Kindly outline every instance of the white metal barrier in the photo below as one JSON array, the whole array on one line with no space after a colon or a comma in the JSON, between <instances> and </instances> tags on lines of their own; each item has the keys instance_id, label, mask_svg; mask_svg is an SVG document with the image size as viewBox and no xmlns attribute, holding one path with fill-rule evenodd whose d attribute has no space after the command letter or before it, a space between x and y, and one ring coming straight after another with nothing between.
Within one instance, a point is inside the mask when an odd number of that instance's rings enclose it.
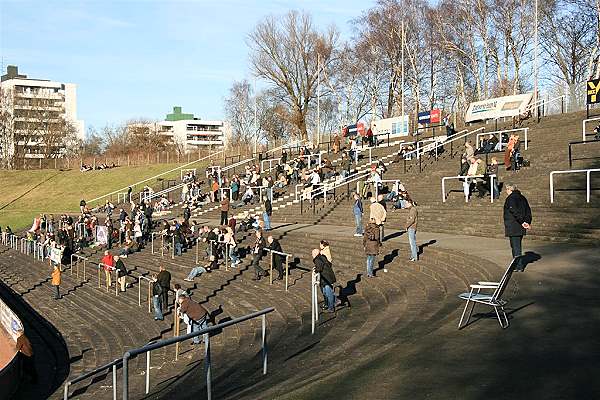
<instances>
[{"instance_id":1,"label":"white metal barrier","mask_svg":"<svg viewBox=\"0 0 600 400\"><path fill-rule=\"evenodd\" d=\"M151 254L155 254L155 253L154 243L156 235L161 237L161 257L164 257L164 237L165 235L161 232L152 232L151 235Z\"/></svg>"},{"instance_id":2,"label":"white metal barrier","mask_svg":"<svg viewBox=\"0 0 600 400\"><path fill-rule=\"evenodd\" d=\"M147 299L148 307L148 311L150 314L151 310L151 302L152 296L151 289L153 281L153 280L144 276L140 275L138 277L138 304L141 308L142 303L141 302L141 298L142 280L144 280L148 282L148 289L147 293L148 293Z\"/></svg>"},{"instance_id":3,"label":"white metal barrier","mask_svg":"<svg viewBox=\"0 0 600 400\"><path fill-rule=\"evenodd\" d=\"M275 166L276 165L280 164L281 158L270 158L272 159L267 159L261 160L260 170L264 172L269 171L271 171L273 168L273 162L276 162ZM269 163L269 169L267 170L266 171L263 164L267 162Z\"/></svg>"},{"instance_id":4,"label":"white metal barrier","mask_svg":"<svg viewBox=\"0 0 600 400\"><path fill-rule=\"evenodd\" d=\"M270 271L269 275L270 281L270 285L274 284L273 283L273 274L274 254L282 255L280 256L285 257L285 287L286 293L288 290L289 268L289 258L292 257L292 254L277 251L266 248L265 250L271 253L270 260Z\"/></svg>"},{"instance_id":5,"label":"white metal barrier","mask_svg":"<svg viewBox=\"0 0 600 400\"><path fill-rule=\"evenodd\" d=\"M311 277L311 333L314 334L315 330L315 325L319 318L318 303L318 291L320 278L320 274L313 271Z\"/></svg>"},{"instance_id":6,"label":"white metal barrier","mask_svg":"<svg viewBox=\"0 0 600 400\"><path fill-rule=\"evenodd\" d=\"M528 135L529 127L524 127L526 128L521 128L502 130L490 132L478 133L476 137L476 148L480 148L480 137L491 135L498 136L499 142L502 143L502 134L512 132L519 132L524 131L524 139L525 143L524 149L527 150L528 148Z\"/></svg>"},{"instance_id":7,"label":"white metal barrier","mask_svg":"<svg viewBox=\"0 0 600 400\"><path fill-rule=\"evenodd\" d=\"M79 278L80 268L80 263L82 264L83 268L83 279L85 282L86 278L86 263L89 262L88 258L76 254L72 254L71 257L71 274L73 274L74 262L75 259L76 274L77 278Z\"/></svg>"},{"instance_id":8,"label":"white metal barrier","mask_svg":"<svg viewBox=\"0 0 600 400\"><path fill-rule=\"evenodd\" d=\"M227 191L229 192L229 198L230 202L233 201L232 196L232 189L230 187L226 187L224 188L219 188L221 196L220 198L222 199L224 196L224 192Z\"/></svg>"},{"instance_id":9,"label":"white metal barrier","mask_svg":"<svg viewBox=\"0 0 600 400\"><path fill-rule=\"evenodd\" d=\"M190 172L194 173L193 174L193 176L197 176L197 169L195 168L182 168L180 172L180 178L183 182L184 175L186 175Z\"/></svg>"},{"instance_id":10,"label":"white metal barrier","mask_svg":"<svg viewBox=\"0 0 600 400\"><path fill-rule=\"evenodd\" d=\"M600 117L593 117L595 118L584 119L582 122L582 140L585 141L586 141L586 134L587 136L586 129L586 124L593 121L600 121Z\"/></svg>"},{"instance_id":11,"label":"white metal barrier","mask_svg":"<svg viewBox=\"0 0 600 400\"><path fill-rule=\"evenodd\" d=\"M485 178L485 175L474 175L472 176L459 176L443 177L441 181L442 191L442 196L443 202L446 202L447 195L445 189L445 181L452 179L462 179ZM493 190L493 182L495 177L496 179L496 174L487 175L490 179L490 193L491 203L495 202L494 201ZM465 202L468 202L468 196L469 195L465 194Z\"/></svg>"},{"instance_id":12,"label":"white metal barrier","mask_svg":"<svg viewBox=\"0 0 600 400\"><path fill-rule=\"evenodd\" d=\"M586 202L589 203L590 201L591 185L590 180L590 176L592 172L600 172L600 169L582 169L578 170L574 170L552 171L550 174L550 199L551 203L554 203L554 184L553 180L555 175L559 174L582 173L586 173Z\"/></svg>"}]
</instances>

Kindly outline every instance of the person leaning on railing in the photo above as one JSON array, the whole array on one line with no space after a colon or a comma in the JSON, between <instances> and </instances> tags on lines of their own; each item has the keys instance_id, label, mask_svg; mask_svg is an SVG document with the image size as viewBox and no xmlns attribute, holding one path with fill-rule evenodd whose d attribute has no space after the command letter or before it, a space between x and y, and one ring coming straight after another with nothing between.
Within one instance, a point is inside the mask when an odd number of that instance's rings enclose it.
<instances>
[{"instance_id":1,"label":"person leaning on railing","mask_svg":"<svg viewBox=\"0 0 600 400\"><path fill-rule=\"evenodd\" d=\"M185 295L180 295L178 299L179 305L180 303L179 312L183 315L187 315L189 323L192 332L196 332L208 328L208 324L210 317L210 315L207 309L198 303L194 301ZM200 340L199 336L195 336L192 341L193 344L199 344Z\"/></svg>"}]
</instances>

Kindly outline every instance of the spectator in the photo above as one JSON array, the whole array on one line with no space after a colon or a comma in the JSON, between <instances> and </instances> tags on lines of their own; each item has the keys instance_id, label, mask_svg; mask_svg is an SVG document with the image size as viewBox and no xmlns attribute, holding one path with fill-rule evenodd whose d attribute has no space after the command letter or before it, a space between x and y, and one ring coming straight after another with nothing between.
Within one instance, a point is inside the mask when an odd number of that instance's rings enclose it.
<instances>
[{"instance_id":1,"label":"spectator","mask_svg":"<svg viewBox=\"0 0 600 400\"><path fill-rule=\"evenodd\" d=\"M412 200L406 202L406 206L409 210L407 218L406 226L406 230L408 234L408 238L411 251L411 256L410 261L418 261L418 251L416 243L416 236L418 221L418 212L416 207L416 203Z\"/></svg>"},{"instance_id":2,"label":"spectator","mask_svg":"<svg viewBox=\"0 0 600 400\"><path fill-rule=\"evenodd\" d=\"M195 277L196 277L203 274L204 273L210 272L214 269L217 268L217 260L215 256L214 255L209 257L209 263L208 263L204 266L197 266L193 268L192 269L188 275L184 280L189 282L193 282Z\"/></svg>"},{"instance_id":3,"label":"spectator","mask_svg":"<svg viewBox=\"0 0 600 400\"><path fill-rule=\"evenodd\" d=\"M375 197L371 197L370 214L369 219L375 221L380 230L380 234L379 236L382 243L384 236L384 225L387 215L387 213L383 206L379 203L377 201Z\"/></svg>"},{"instance_id":4,"label":"spectator","mask_svg":"<svg viewBox=\"0 0 600 400\"><path fill-rule=\"evenodd\" d=\"M366 256L367 256L367 277L374 278L374 263L379 252L379 248L381 245L380 230L372 217L367 225L363 238L363 244Z\"/></svg>"},{"instance_id":5,"label":"spectator","mask_svg":"<svg viewBox=\"0 0 600 400\"><path fill-rule=\"evenodd\" d=\"M490 175L495 175L492 186L490 189L491 194L495 200L499 198L499 182L498 184L499 174L498 161L494 156L491 160L490 164L487 168L487 174Z\"/></svg>"},{"instance_id":6,"label":"spectator","mask_svg":"<svg viewBox=\"0 0 600 400\"><path fill-rule=\"evenodd\" d=\"M510 137L505 151L504 158L504 163L506 170L510 170L512 165L511 164L511 158L513 154L514 147L516 142L515 135L510 135Z\"/></svg>"},{"instance_id":7,"label":"spectator","mask_svg":"<svg viewBox=\"0 0 600 400\"><path fill-rule=\"evenodd\" d=\"M81 214L84 214L85 213L86 205L86 201L83 199L81 199L80 204L80 208Z\"/></svg>"},{"instance_id":8,"label":"spectator","mask_svg":"<svg viewBox=\"0 0 600 400\"><path fill-rule=\"evenodd\" d=\"M333 150L335 154L338 154L340 150L341 142L340 136L337 132L334 136L333 141Z\"/></svg>"},{"instance_id":9,"label":"spectator","mask_svg":"<svg viewBox=\"0 0 600 400\"><path fill-rule=\"evenodd\" d=\"M197 332L202 330L208 328L209 312L203 306L192 300L187 295L180 295L178 301L180 305L179 311L183 316L183 314L187 315L191 328L191 332ZM192 339L193 344L199 344L201 339L197 336Z\"/></svg>"},{"instance_id":10,"label":"spectator","mask_svg":"<svg viewBox=\"0 0 600 400\"><path fill-rule=\"evenodd\" d=\"M118 283L120 286L120 290L121 292L125 292L126 288L126 277L128 274L128 272L123 261L121 257L117 255L116 257L115 255L116 262L115 267L117 271L117 279Z\"/></svg>"},{"instance_id":11,"label":"spectator","mask_svg":"<svg viewBox=\"0 0 600 400\"><path fill-rule=\"evenodd\" d=\"M363 214L363 208L362 201L359 194L355 192L354 197L353 214L355 218L355 222L356 230L354 236L359 237L363 235L363 226L362 222Z\"/></svg>"},{"instance_id":12,"label":"spectator","mask_svg":"<svg viewBox=\"0 0 600 400\"><path fill-rule=\"evenodd\" d=\"M105 273L106 283L107 287L113 286L112 285L112 271L114 268L114 258L110 252L110 251L106 250L102 259L101 258L102 267Z\"/></svg>"},{"instance_id":13,"label":"spectator","mask_svg":"<svg viewBox=\"0 0 600 400\"><path fill-rule=\"evenodd\" d=\"M264 230L269 232L272 228L271 227L270 219L271 221L272 211L272 205L271 201L268 199L264 202L263 208L263 212Z\"/></svg>"},{"instance_id":14,"label":"spectator","mask_svg":"<svg viewBox=\"0 0 600 400\"><path fill-rule=\"evenodd\" d=\"M507 184L506 189L507 197L504 204L503 215L505 230L505 234L509 239L511 249L513 258L517 257L522 255L522 240L527 231L531 228L532 216L530 207L528 201L521 193L514 184ZM523 271L524 267L524 263L519 259L515 268L516 271Z\"/></svg>"},{"instance_id":15,"label":"spectator","mask_svg":"<svg viewBox=\"0 0 600 400\"><path fill-rule=\"evenodd\" d=\"M237 268L235 267L242 262L240 261L237 246L236 240L235 242L234 228L227 227L227 232L224 237L224 242L227 247L228 245L228 251L231 263L231 268Z\"/></svg>"},{"instance_id":16,"label":"spectator","mask_svg":"<svg viewBox=\"0 0 600 400\"><path fill-rule=\"evenodd\" d=\"M319 283L325 300L326 312L335 312L336 298L333 288L333 285L336 281L335 275L331 264L324 255L320 254L319 249L312 249L312 255L314 266L314 272L319 274L320 279Z\"/></svg>"},{"instance_id":17,"label":"spectator","mask_svg":"<svg viewBox=\"0 0 600 400\"><path fill-rule=\"evenodd\" d=\"M474 151L473 147L469 141L468 140L465 144L465 151L464 156L467 160L468 159L474 156L475 151Z\"/></svg>"},{"instance_id":18,"label":"spectator","mask_svg":"<svg viewBox=\"0 0 600 400\"><path fill-rule=\"evenodd\" d=\"M261 268L259 263L262 256L263 251L266 245L265 240L260 229L256 229L255 236L256 236L253 251L253 256L252 265L255 270L255 275L253 279L254 281L258 281L262 277L268 276L267 272Z\"/></svg>"},{"instance_id":19,"label":"spectator","mask_svg":"<svg viewBox=\"0 0 600 400\"><path fill-rule=\"evenodd\" d=\"M161 299L161 303L164 310L166 312L168 308L168 293L170 289L171 275L165 268L164 265L160 265L159 269L159 273L157 276L157 281L162 288Z\"/></svg>"},{"instance_id":20,"label":"spectator","mask_svg":"<svg viewBox=\"0 0 600 400\"><path fill-rule=\"evenodd\" d=\"M157 277L153 275L152 280L152 292L153 298L154 316L154 320L164 320L162 309L163 307L162 303L163 291L161 284L157 281Z\"/></svg>"},{"instance_id":21,"label":"spectator","mask_svg":"<svg viewBox=\"0 0 600 400\"><path fill-rule=\"evenodd\" d=\"M223 226L227 225L228 221L228 214L230 206L230 201L228 197L223 192L222 199L220 204L221 212L220 225Z\"/></svg>"},{"instance_id":22,"label":"spectator","mask_svg":"<svg viewBox=\"0 0 600 400\"><path fill-rule=\"evenodd\" d=\"M60 264L54 264L53 271L51 275L51 283L54 288L55 295L54 296L54 300L57 300L61 298L60 294L61 274Z\"/></svg>"},{"instance_id":23,"label":"spectator","mask_svg":"<svg viewBox=\"0 0 600 400\"><path fill-rule=\"evenodd\" d=\"M189 223L189 219L191 218L191 211L187 203L183 205L183 213L184 221L186 224Z\"/></svg>"},{"instance_id":24,"label":"spectator","mask_svg":"<svg viewBox=\"0 0 600 400\"><path fill-rule=\"evenodd\" d=\"M283 260L284 256L280 254L272 253L273 266L277 270L278 274L277 280L282 280L284 276L283 267ZM283 252L282 248L278 240L274 239L272 235L269 235L267 239L268 246L269 250L281 253Z\"/></svg>"},{"instance_id":25,"label":"spectator","mask_svg":"<svg viewBox=\"0 0 600 400\"><path fill-rule=\"evenodd\" d=\"M319 246L321 254L325 256L330 263L332 263L332 257L330 249L330 246L327 240L321 240Z\"/></svg>"}]
</instances>

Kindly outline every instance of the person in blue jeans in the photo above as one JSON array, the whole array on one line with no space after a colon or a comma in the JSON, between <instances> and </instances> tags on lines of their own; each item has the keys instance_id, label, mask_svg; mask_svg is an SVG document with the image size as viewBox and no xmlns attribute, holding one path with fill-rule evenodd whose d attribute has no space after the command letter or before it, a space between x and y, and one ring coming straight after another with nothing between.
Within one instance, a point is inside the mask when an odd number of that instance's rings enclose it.
<instances>
[{"instance_id":1,"label":"person in blue jeans","mask_svg":"<svg viewBox=\"0 0 600 400\"><path fill-rule=\"evenodd\" d=\"M416 203L409 198L406 202L406 207L409 211L407 217L406 228L411 251L411 256L410 261L418 261L418 251L416 243L416 237L418 217L418 212L416 207Z\"/></svg>"},{"instance_id":2,"label":"person in blue jeans","mask_svg":"<svg viewBox=\"0 0 600 400\"><path fill-rule=\"evenodd\" d=\"M326 311L331 312L335 312L335 307L338 302L337 302L333 286L336 281L336 278L331 264L324 255L321 254L319 249L313 249L312 254L314 266L314 272L319 274L319 281L322 292L325 299Z\"/></svg>"},{"instance_id":3,"label":"person in blue jeans","mask_svg":"<svg viewBox=\"0 0 600 400\"><path fill-rule=\"evenodd\" d=\"M379 227L375 222L375 221L372 217L365 230L363 240L363 244L367 258L367 277L374 277L374 266L376 258L379 252L380 244L380 231Z\"/></svg>"},{"instance_id":4,"label":"person in blue jeans","mask_svg":"<svg viewBox=\"0 0 600 400\"><path fill-rule=\"evenodd\" d=\"M162 295L163 289L159 282L156 279L156 277L153 278L152 288L154 312L154 320L163 320L164 318L162 312Z\"/></svg>"},{"instance_id":5,"label":"person in blue jeans","mask_svg":"<svg viewBox=\"0 0 600 400\"><path fill-rule=\"evenodd\" d=\"M354 236L358 237L363 235L363 226L362 222L363 214L363 208L362 201L358 193L354 193L353 213L355 220L356 230Z\"/></svg>"},{"instance_id":6,"label":"person in blue jeans","mask_svg":"<svg viewBox=\"0 0 600 400\"><path fill-rule=\"evenodd\" d=\"M210 318L210 314L207 309L184 294L179 297L178 301L180 305L179 311L181 315L187 315L191 328L191 332L197 332L208 327L208 323ZM200 336L193 337L193 344L200 344Z\"/></svg>"}]
</instances>

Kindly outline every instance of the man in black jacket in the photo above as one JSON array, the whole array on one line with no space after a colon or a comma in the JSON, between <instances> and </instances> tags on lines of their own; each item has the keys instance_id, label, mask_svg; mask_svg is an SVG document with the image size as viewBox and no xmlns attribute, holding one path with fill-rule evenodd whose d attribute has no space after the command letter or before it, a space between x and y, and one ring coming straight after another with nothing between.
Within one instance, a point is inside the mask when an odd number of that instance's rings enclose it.
<instances>
[{"instance_id":1,"label":"man in black jacket","mask_svg":"<svg viewBox=\"0 0 600 400\"><path fill-rule=\"evenodd\" d=\"M274 268L278 271L278 275L277 280L282 280L284 275L283 272L283 256L274 252L272 255L273 263ZM272 235L268 235L267 242L269 244L268 248L273 251L281 253L283 252L282 248L278 240L274 239Z\"/></svg>"},{"instance_id":2,"label":"man in black jacket","mask_svg":"<svg viewBox=\"0 0 600 400\"><path fill-rule=\"evenodd\" d=\"M260 229L255 232L256 237L253 249L253 256L252 265L255 270L255 277L252 279L256 281L260 280L261 276L266 276L268 275L266 271L260 267L259 263L262 256L263 251L266 246L265 240Z\"/></svg>"},{"instance_id":3,"label":"man in black jacket","mask_svg":"<svg viewBox=\"0 0 600 400\"><path fill-rule=\"evenodd\" d=\"M320 286L326 302L328 312L335 312L336 298L335 293L332 285L336 282L336 278L332 268L331 264L324 255L320 254L320 249L313 249L312 254L314 266L314 272L319 273L320 281Z\"/></svg>"},{"instance_id":4,"label":"man in black jacket","mask_svg":"<svg viewBox=\"0 0 600 400\"><path fill-rule=\"evenodd\" d=\"M522 255L522 238L531 227L532 217L530 207L527 200L516 187L514 184L506 184L506 191L508 195L504 205L503 215L505 230L505 236L509 237L510 244L513 258ZM524 265L520 262L516 265L515 270L519 271L523 271Z\"/></svg>"},{"instance_id":5,"label":"man in black jacket","mask_svg":"<svg viewBox=\"0 0 600 400\"><path fill-rule=\"evenodd\" d=\"M171 274L165 269L163 265L160 266L160 271L156 278L158 282L162 289L161 298L162 307L165 313L168 309L168 292L170 289Z\"/></svg>"}]
</instances>

